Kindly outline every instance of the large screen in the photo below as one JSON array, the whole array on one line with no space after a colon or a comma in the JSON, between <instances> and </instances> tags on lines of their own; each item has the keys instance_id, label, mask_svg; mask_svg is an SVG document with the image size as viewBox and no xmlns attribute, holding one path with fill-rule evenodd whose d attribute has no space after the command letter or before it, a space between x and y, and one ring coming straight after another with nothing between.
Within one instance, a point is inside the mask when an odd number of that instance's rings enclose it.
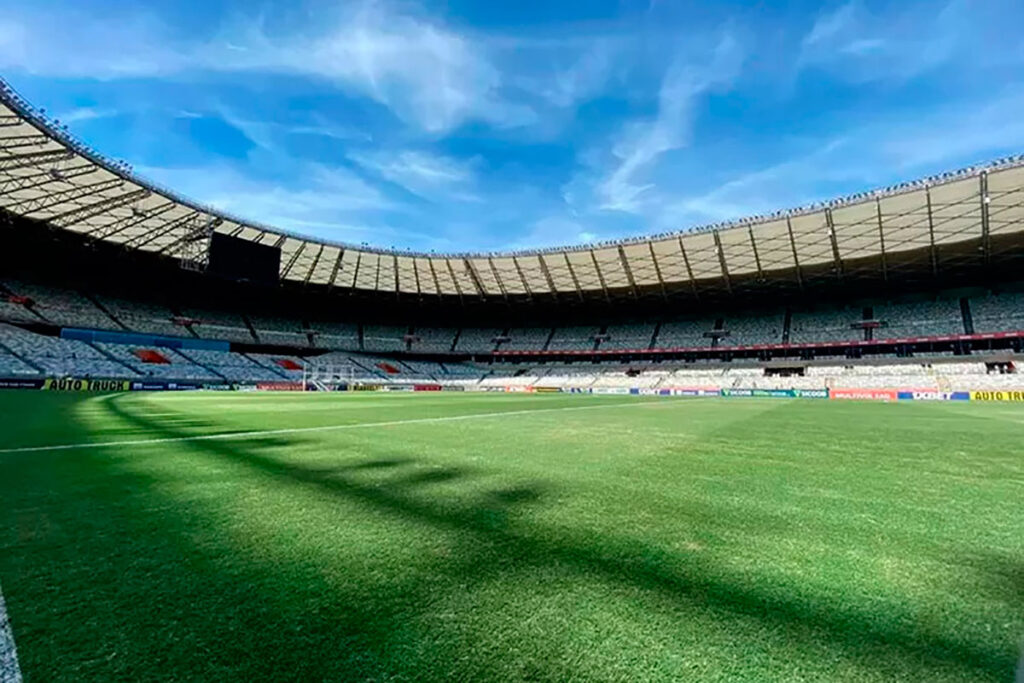
<instances>
[{"instance_id":1,"label":"large screen","mask_svg":"<svg viewBox=\"0 0 1024 683\"><path fill-rule=\"evenodd\" d=\"M219 233L214 233L211 238L208 271L216 275L230 279L248 281L261 284L274 285L278 283L280 263L280 249L272 246L265 245Z\"/></svg>"}]
</instances>

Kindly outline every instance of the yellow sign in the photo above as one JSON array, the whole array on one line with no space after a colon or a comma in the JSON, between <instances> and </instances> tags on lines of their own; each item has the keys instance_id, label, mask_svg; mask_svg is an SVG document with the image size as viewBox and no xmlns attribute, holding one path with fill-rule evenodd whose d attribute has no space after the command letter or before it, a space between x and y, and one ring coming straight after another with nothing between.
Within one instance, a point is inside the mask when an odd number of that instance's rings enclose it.
<instances>
[{"instance_id":1,"label":"yellow sign","mask_svg":"<svg viewBox=\"0 0 1024 683\"><path fill-rule=\"evenodd\" d=\"M126 391L130 390L130 380L115 380L68 378L47 378L41 389L55 391Z\"/></svg>"},{"instance_id":2,"label":"yellow sign","mask_svg":"<svg viewBox=\"0 0 1024 683\"><path fill-rule=\"evenodd\" d=\"M1024 402L1024 390L992 390L990 391L970 391L970 399L973 401L1001 401Z\"/></svg>"}]
</instances>

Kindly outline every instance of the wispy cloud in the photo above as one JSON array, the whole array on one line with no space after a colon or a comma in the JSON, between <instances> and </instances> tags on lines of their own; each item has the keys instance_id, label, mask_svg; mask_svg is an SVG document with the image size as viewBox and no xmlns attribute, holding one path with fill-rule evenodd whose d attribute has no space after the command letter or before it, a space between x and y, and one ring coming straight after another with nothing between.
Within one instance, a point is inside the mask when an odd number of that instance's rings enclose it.
<instances>
[{"instance_id":1,"label":"wispy cloud","mask_svg":"<svg viewBox=\"0 0 1024 683\"><path fill-rule=\"evenodd\" d=\"M475 160L465 161L417 150L403 150L398 152L382 151L352 153L348 156L366 170L419 196L427 199L441 197L462 201L481 201L472 191L476 179Z\"/></svg>"},{"instance_id":2,"label":"wispy cloud","mask_svg":"<svg viewBox=\"0 0 1024 683\"><path fill-rule=\"evenodd\" d=\"M687 145L691 134L694 99L713 88L727 84L738 75L742 60L742 51L739 44L730 34L725 34L714 49L710 63L695 64L690 56L678 56L667 71L659 91L657 116L652 120L630 122L612 152L618 163L597 188L597 199L601 209L631 212L638 212L646 193L654 187L653 183L638 181L638 176L663 154Z\"/></svg>"}]
</instances>

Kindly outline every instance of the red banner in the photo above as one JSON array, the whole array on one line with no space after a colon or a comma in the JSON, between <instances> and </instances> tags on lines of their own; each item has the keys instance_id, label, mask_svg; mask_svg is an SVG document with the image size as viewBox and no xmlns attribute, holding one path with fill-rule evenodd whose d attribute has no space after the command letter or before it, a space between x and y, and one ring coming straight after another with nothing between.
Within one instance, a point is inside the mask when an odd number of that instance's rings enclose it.
<instances>
[{"instance_id":1,"label":"red banner","mask_svg":"<svg viewBox=\"0 0 1024 683\"><path fill-rule=\"evenodd\" d=\"M898 391L891 389L872 389L868 388L846 389L838 389L834 388L830 390L830 398L835 399L896 401L898 397Z\"/></svg>"}]
</instances>

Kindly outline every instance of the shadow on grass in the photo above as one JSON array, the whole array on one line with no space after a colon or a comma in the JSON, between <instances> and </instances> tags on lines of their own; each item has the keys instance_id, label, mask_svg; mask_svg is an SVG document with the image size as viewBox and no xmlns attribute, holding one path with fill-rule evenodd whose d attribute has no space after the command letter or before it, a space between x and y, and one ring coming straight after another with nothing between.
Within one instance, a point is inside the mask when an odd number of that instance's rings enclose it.
<instances>
[{"instance_id":1,"label":"shadow on grass","mask_svg":"<svg viewBox=\"0 0 1024 683\"><path fill-rule=\"evenodd\" d=\"M583 578L611 582L661 597L665 606L680 602L753 620L808 645L834 650L861 666L883 671L897 660L925 672L933 667L961 672L965 680L1009 680L1015 657L997 646L933 632L922 626L892 622L860 608L839 609L764 586L732 581L705 558L685 562L676 554L639 542L605 538L545 537L516 519L523 506L542 503L548 490L534 482L484 492L472 501L458 505L423 493L425 487L475 475L464 467L409 471L421 461L397 456L323 468L282 461L266 452L302 443L296 438L188 441L181 446L213 459L242 465L284 485L309 487L396 519L408 520L469 539L453 557L440 557L418 574L354 578L353 585L337 586L297 559L294 565L234 562L229 575L219 554L230 551L216 535L204 536L204 516L174 503L153 510L139 492L161 487L161 480L133 473L112 475L101 454L76 453L57 462L105 475L86 490L74 487L74 475L51 492L68 498L70 517L62 516L65 534L85 534L88 540L73 539L67 548L49 548L51 566L36 569L25 556L11 596L30 595L42 605L58 604L59 619L81 619L86 624L118 624L112 633L97 635L103 646L93 648L58 636L62 626L44 621L19 634L30 661L25 671L51 672L69 648L80 659L78 671L56 670L60 677L143 677L162 670L174 678L331 678L370 679L466 677L467 671L454 662L446 669L433 668L439 659L458 662L459 652L432 653L447 646L410 626L418 610L425 613L438 598L431 574L455 577L469 585L498 578L505 573L557 566ZM158 437L172 438L183 435L168 425L127 410L119 398L105 404L113 417ZM126 556L108 527L121 522L153 553L147 557ZM74 591L95 595L104 582L121 583L119 591L100 591L112 604L77 605ZM540 678L570 678L572 665L547 660ZM270 583L289 586L288 604L262 589ZM139 610L139 601L153 601L155 582L170 584L150 610ZM26 486L52 487L54 472L49 470ZM387 481L366 482L365 472L388 472ZM60 575L56 594L37 582ZM145 653L147 670L125 652ZM98 516L90 520L74 514L77 508ZM36 608L14 603L11 614ZM310 606L297 614L291 604Z\"/></svg>"}]
</instances>

